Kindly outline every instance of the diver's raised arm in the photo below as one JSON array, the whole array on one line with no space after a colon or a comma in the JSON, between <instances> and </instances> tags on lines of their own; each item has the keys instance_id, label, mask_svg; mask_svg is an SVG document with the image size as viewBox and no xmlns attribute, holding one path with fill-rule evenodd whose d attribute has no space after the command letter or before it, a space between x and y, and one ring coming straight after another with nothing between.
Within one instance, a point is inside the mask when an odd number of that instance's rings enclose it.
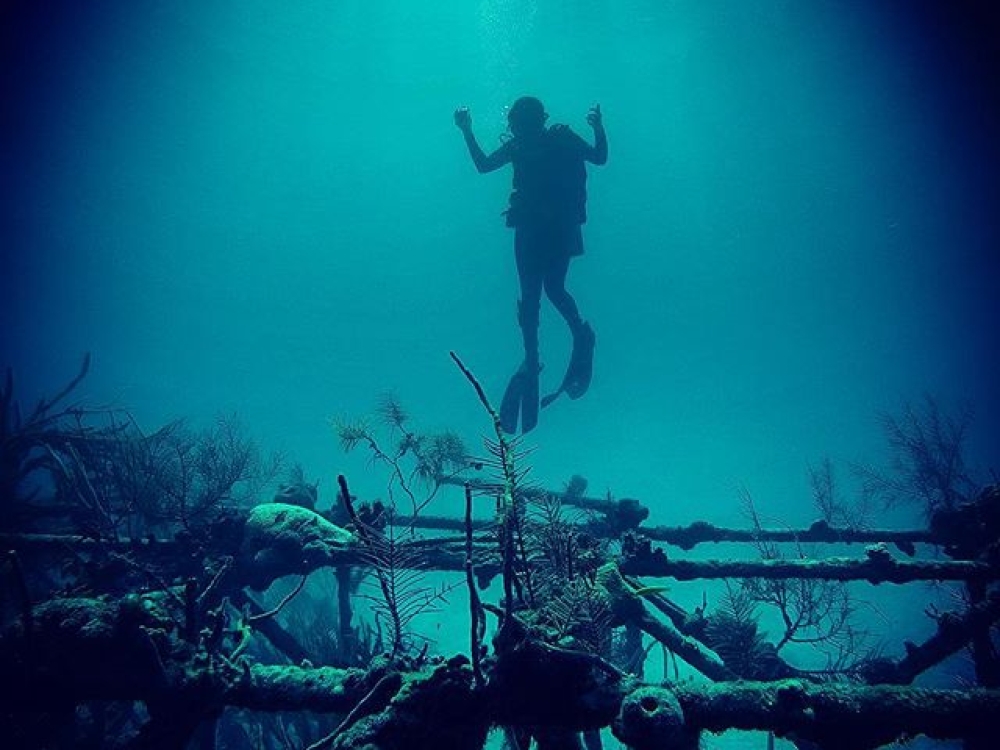
<instances>
[{"instance_id":1,"label":"diver's raised arm","mask_svg":"<svg viewBox=\"0 0 1000 750\"><path fill-rule=\"evenodd\" d=\"M594 145L585 156L586 160L597 165L602 165L606 163L608 156L608 148L607 137L603 122L603 116L601 110L600 104L595 104L588 113L587 117L587 121L594 130L595 141Z\"/></svg>"},{"instance_id":2,"label":"diver's raised arm","mask_svg":"<svg viewBox=\"0 0 1000 750\"><path fill-rule=\"evenodd\" d=\"M454 116L455 123L462 133L470 155L478 173L487 173L500 168L511 161L507 147L502 146L487 156L481 148L472 131L471 114L467 108L461 107L455 111Z\"/></svg>"}]
</instances>

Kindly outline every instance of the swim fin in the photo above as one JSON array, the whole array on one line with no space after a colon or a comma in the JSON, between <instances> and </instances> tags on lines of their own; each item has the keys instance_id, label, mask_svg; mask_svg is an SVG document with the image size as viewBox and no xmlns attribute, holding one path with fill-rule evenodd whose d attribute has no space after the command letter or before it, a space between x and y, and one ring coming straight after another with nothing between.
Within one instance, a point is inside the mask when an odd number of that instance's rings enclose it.
<instances>
[{"instance_id":1,"label":"swim fin","mask_svg":"<svg viewBox=\"0 0 1000 750\"><path fill-rule=\"evenodd\" d=\"M539 367L530 367L523 363L510 379L501 400L499 415L502 429L509 434L515 434L518 430L518 422L520 417L522 435L537 426L539 403Z\"/></svg>"},{"instance_id":2,"label":"swim fin","mask_svg":"<svg viewBox=\"0 0 1000 750\"><path fill-rule=\"evenodd\" d=\"M588 389L592 379L593 365L593 354L596 341L595 333L589 323L583 323L578 331L574 336L573 348L569 363L562 382L558 390L545 396L541 401L541 407L546 407L558 398L564 392L572 399L577 399L584 395Z\"/></svg>"}]
</instances>

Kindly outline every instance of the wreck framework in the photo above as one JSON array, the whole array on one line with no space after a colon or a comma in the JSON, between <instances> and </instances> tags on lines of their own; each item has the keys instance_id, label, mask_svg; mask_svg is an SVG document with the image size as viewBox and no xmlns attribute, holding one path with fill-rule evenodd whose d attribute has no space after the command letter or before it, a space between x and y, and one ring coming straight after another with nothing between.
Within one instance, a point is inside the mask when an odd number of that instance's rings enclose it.
<instances>
[{"instance_id":1,"label":"wreck framework","mask_svg":"<svg viewBox=\"0 0 1000 750\"><path fill-rule=\"evenodd\" d=\"M0 640L0 664L14 695L6 708L8 729L35 716L92 701L141 701L149 707L150 719L130 747L185 747L201 724L227 707L348 714L366 700L368 707L328 743L329 747L478 747L490 726L531 727L539 747L570 747L576 734L608 725L633 748L696 747L701 731L756 729L794 738L799 747L872 747L915 734L964 739L968 748L987 747L1000 701L996 683L962 690L929 690L908 686L918 675L990 632L1000 618L1000 594L994 585L1000 575L994 544L973 559L921 560L911 546L897 547L916 559L897 560L886 544L871 546L858 558L771 561L674 559L645 541L603 574L619 624L637 624L712 682L646 685L595 656L545 643L521 624L516 613L497 613L502 621L491 650L472 648L486 676L476 677L470 657L458 656L446 661L381 663L368 670L258 664L211 647L212 605L227 598L248 606L247 588L262 589L275 579L328 566L342 570L371 564L325 518L310 509L271 502L228 525L240 533L214 537L215 549L184 539L105 540L58 534L3 534L9 584L13 580L19 614ZM881 584L928 580L959 580L983 595L966 610L940 617L937 632L921 644L908 644L903 659L881 661L864 682L816 683L792 677L765 683L743 680L689 630L690 618L661 594L637 596L634 576L678 578L811 578ZM30 570L68 557L95 562L124 556L151 569L172 568L189 585L89 598L60 596L38 603L31 598ZM502 556L495 543L475 536L472 521L424 518L424 528L466 530L467 534L410 541L426 570L465 571L482 586L502 571ZM991 538L981 524L938 524L963 533L950 535L932 529L888 533L884 541L925 544L968 553L970 538ZM807 538L814 542L878 541L873 531L855 540L852 530L812 526L798 534L783 529L765 533L781 540ZM272 618L262 618L253 628L299 663L305 653ZM960 513L983 520L995 516L998 491L989 488ZM210 592L193 584L207 560L228 560ZM628 532L638 539L689 540L691 531L646 530L640 523ZM693 525L704 541L733 541L734 531ZM451 709L430 722L426 700L439 707L444 699ZM987 677L993 664L977 665ZM622 509L605 508L607 519ZM740 531L748 542L760 536Z\"/></svg>"}]
</instances>

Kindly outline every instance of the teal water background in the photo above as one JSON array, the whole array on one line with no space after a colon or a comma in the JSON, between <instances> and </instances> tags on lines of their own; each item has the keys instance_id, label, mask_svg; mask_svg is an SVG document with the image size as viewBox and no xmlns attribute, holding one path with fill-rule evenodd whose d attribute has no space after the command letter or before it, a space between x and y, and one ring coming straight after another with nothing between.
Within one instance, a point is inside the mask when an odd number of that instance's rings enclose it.
<instances>
[{"instance_id":1,"label":"teal water background","mask_svg":"<svg viewBox=\"0 0 1000 750\"><path fill-rule=\"evenodd\" d=\"M88 393L130 407L149 427L170 418L239 411L262 442L283 448L317 476L329 477L342 466L326 419L371 410L380 393L392 389L425 427L454 428L472 440L489 426L446 353L455 349L496 395L519 359L511 237L500 221L510 174L475 175L450 116L456 105L469 105L482 143L497 144L508 103L525 92L543 97L553 118L589 135L584 116L591 103L602 103L611 145L609 165L591 171L587 254L572 267L568 284L599 335L594 386L584 400L555 404L533 436L538 478L556 483L576 471L590 477L592 490L639 496L668 518L729 518L733 486L744 483L783 516L800 516L804 466L821 458L868 460L881 444L876 415L927 394L976 407L980 437L1000 416L992 366L997 361L996 184L984 131L993 122L988 77L957 13L875 3L517 2L423 3L228 2L107 5L101 10L37 10L10 35L8 150L4 291L10 359L26 389L46 390L68 378L83 350L95 353ZM541 332L547 384L559 381L568 347L566 332L548 307Z\"/></svg>"},{"instance_id":2,"label":"teal water background","mask_svg":"<svg viewBox=\"0 0 1000 750\"><path fill-rule=\"evenodd\" d=\"M263 446L282 450L321 483L322 504L332 503L335 475L343 471L362 497L379 496L386 480L361 454L342 454L328 420L372 412L381 393L393 391L426 429L454 429L474 445L490 424L447 353L457 351L496 397L520 359L511 235L501 224L510 174L476 175L452 120L453 109L468 105L481 143L498 145L507 105L526 92L543 98L552 117L590 138L586 110L601 103L611 146L607 167L591 169L586 254L571 267L569 286L598 335L594 384L584 399L553 405L530 438L535 479L556 488L576 472L590 479L590 493L641 498L662 524L705 520L742 526L737 490L747 488L767 518L790 525L813 520L806 470L828 456L840 465L886 459L877 416L932 393L948 406L973 405L970 458L982 470L996 467L998 326L996 89L983 6L927 3L646 1L302 2L210 1L199 3L110 3L87 9L28 4L5 11L4 58L3 352L27 395L50 392L72 375L84 350L95 356L83 390L91 401L127 406L149 430L180 415L202 422L235 410ZM543 308L542 349L547 386L560 380L569 337L551 308ZM458 498L449 494L435 512L458 514ZM898 521L920 520L909 508Z\"/></svg>"}]
</instances>

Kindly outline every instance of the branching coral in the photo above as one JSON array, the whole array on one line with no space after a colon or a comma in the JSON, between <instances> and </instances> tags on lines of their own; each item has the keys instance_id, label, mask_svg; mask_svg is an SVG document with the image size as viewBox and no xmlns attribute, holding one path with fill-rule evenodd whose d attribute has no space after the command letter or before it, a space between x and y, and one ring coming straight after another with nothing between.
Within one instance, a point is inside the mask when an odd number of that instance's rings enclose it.
<instances>
[{"instance_id":1,"label":"branching coral","mask_svg":"<svg viewBox=\"0 0 1000 750\"><path fill-rule=\"evenodd\" d=\"M947 411L936 398L927 394L919 404L907 403L900 415L886 414L882 416L882 427L891 452L892 464L889 471L880 471L868 466L856 467L866 490L890 505L906 502L920 502L928 518L940 510L953 510L961 503L971 500L981 487L966 462L964 452L968 428L972 420L972 410L966 407L953 414Z\"/></svg>"},{"instance_id":2,"label":"branching coral","mask_svg":"<svg viewBox=\"0 0 1000 750\"><path fill-rule=\"evenodd\" d=\"M388 395L383 397L377 411L379 425L384 434L368 420L335 420L334 427L344 450L350 452L361 446L369 449L373 462L384 465L389 471L386 494L388 504L395 507L399 493L406 497L411 506L410 511L413 516L419 514L434 498L443 484L459 475L469 467L470 460L464 444L458 436L450 432L423 434L410 428L410 416L394 396Z\"/></svg>"},{"instance_id":3,"label":"branching coral","mask_svg":"<svg viewBox=\"0 0 1000 750\"><path fill-rule=\"evenodd\" d=\"M78 373L55 396L40 399L33 410L25 415L16 397L13 370L8 367L5 372L4 381L0 387L0 503L28 499L22 495L23 485L27 479L38 472L58 472L58 465L54 463L53 451L64 449L94 431L82 425L82 420L92 412L78 404L64 405L65 401L76 389L88 373L91 361L88 353L83 359Z\"/></svg>"}]
</instances>

